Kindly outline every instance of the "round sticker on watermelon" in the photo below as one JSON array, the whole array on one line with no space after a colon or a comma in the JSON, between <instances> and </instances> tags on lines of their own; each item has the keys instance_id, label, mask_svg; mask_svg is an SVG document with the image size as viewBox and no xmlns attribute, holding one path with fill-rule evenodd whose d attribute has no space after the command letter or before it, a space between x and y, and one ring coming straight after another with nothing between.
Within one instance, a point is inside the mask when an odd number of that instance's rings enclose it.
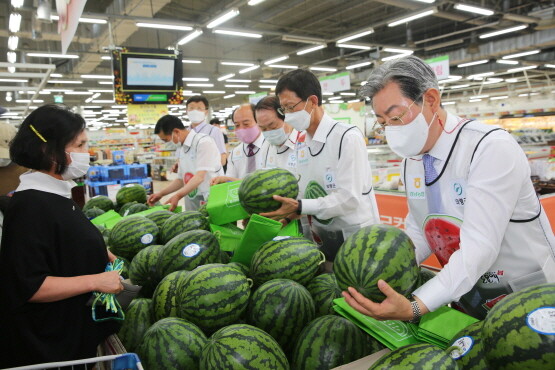
<instances>
[{"instance_id":1,"label":"round sticker on watermelon","mask_svg":"<svg viewBox=\"0 0 555 370\"><path fill-rule=\"evenodd\" d=\"M541 334L548 335L555 335L555 307L541 307L536 309L529 313L526 319L527 325L533 330Z\"/></svg>"},{"instance_id":2,"label":"round sticker on watermelon","mask_svg":"<svg viewBox=\"0 0 555 370\"><path fill-rule=\"evenodd\" d=\"M145 244L150 244L152 242L154 238L152 234L148 233L149 234L144 234L141 238L141 243L147 245Z\"/></svg>"},{"instance_id":3,"label":"round sticker on watermelon","mask_svg":"<svg viewBox=\"0 0 555 370\"><path fill-rule=\"evenodd\" d=\"M192 243L194 244L189 244L183 248L182 253L183 256L186 257L193 257L197 255L200 251L201 247L200 249L200 245Z\"/></svg>"},{"instance_id":4,"label":"round sticker on watermelon","mask_svg":"<svg viewBox=\"0 0 555 370\"><path fill-rule=\"evenodd\" d=\"M450 354L452 358L456 360L460 359L466 355L472 348L474 344L474 340L472 337L468 336L463 336L455 341L453 344L454 347L456 347Z\"/></svg>"}]
</instances>

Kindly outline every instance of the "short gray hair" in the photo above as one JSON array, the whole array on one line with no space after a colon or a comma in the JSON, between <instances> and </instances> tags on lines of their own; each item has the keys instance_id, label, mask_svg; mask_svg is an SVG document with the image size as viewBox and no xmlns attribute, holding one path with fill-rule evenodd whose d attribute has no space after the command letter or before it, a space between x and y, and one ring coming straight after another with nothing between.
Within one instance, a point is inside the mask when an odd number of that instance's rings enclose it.
<instances>
[{"instance_id":1,"label":"short gray hair","mask_svg":"<svg viewBox=\"0 0 555 370\"><path fill-rule=\"evenodd\" d=\"M429 65L419 58L413 55L389 61L379 66L371 72L366 84L360 89L359 96L371 99L390 82L396 82L400 87L403 96L420 103L424 92L431 88L439 89L437 79L435 74Z\"/></svg>"}]
</instances>

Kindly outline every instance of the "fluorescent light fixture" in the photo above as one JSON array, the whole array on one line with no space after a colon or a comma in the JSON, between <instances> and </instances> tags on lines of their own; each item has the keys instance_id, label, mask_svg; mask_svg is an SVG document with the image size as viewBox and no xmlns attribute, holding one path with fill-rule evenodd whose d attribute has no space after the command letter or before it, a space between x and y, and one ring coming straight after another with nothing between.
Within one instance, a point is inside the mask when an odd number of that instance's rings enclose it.
<instances>
[{"instance_id":1,"label":"fluorescent light fixture","mask_svg":"<svg viewBox=\"0 0 555 370\"><path fill-rule=\"evenodd\" d=\"M230 94L225 96L222 98L227 99L232 98L236 96L235 94Z\"/></svg>"},{"instance_id":2,"label":"fluorescent light fixture","mask_svg":"<svg viewBox=\"0 0 555 370\"><path fill-rule=\"evenodd\" d=\"M62 78L63 76L63 74L55 73L51 73L50 76L52 78Z\"/></svg>"},{"instance_id":3,"label":"fluorescent light fixture","mask_svg":"<svg viewBox=\"0 0 555 370\"><path fill-rule=\"evenodd\" d=\"M261 66L257 65L253 65L255 66L248 67L239 71L240 74L243 74L259 68Z\"/></svg>"},{"instance_id":4,"label":"fluorescent light fixture","mask_svg":"<svg viewBox=\"0 0 555 370\"><path fill-rule=\"evenodd\" d=\"M151 23L141 22L136 22L136 27L147 28L162 29L180 31L189 31L193 30L193 27L180 25L170 24Z\"/></svg>"},{"instance_id":5,"label":"fluorescent light fixture","mask_svg":"<svg viewBox=\"0 0 555 370\"><path fill-rule=\"evenodd\" d=\"M240 83L249 83L253 81L249 79L228 79L225 81L229 82Z\"/></svg>"},{"instance_id":6,"label":"fluorescent light fixture","mask_svg":"<svg viewBox=\"0 0 555 370\"><path fill-rule=\"evenodd\" d=\"M89 89L89 91L96 93L113 93L113 90L109 89Z\"/></svg>"},{"instance_id":7,"label":"fluorescent light fixture","mask_svg":"<svg viewBox=\"0 0 555 370\"><path fill-rule=\"evenodd\" d=\"M236 62L222 62L224 61L220 62L222 65L237 66L253 66L254 64L254 63Z\"/></svg>"},{"instance_id":8,"label":"fluorescent light fixture","mask_svg":"<svg viewBox=\"0 0 555 370\"><path fill-rule=\"evenodd\" d=\"M113 83L113 81L97 81L98 84L103 85L112 85Z\"/></svg>"},{"instance_id":9,"label":"fluorescent light fixture","mask_svg":"<svg viewBox=\"0 0 555 370\"><path fill-rule=\"evenodd\" d=\"M356 96L356 93L348 92L341 92L340 95L347 96Z\"/></svg>"},{"instance_id":10,"label":"fluorescent light fixture","mask_svg":"<svg viewBox=\"0 0 555 370\"><path fill-rule=\"evenodd\" d=\"M487 9L479 7L463 4L457 3L459 4L455 4L454 8L458 10L484 15L489 16L494 14L494 11Z\"/></svg>"},{"instance_id":11,"label":"fluorescent light fixture","mask_svg":"<svg viewBox=\"0 0 555 370\"><path fill-rule=\"evenodd\" d=\"M236 75L233 73L229 73L231 74L227 74L218 78L217 80L219 81L223 81L230 78L234 77Z\"/></svg>"},{"instance_id":12,"label":"fluorescent light fixture","mask_svg":"<svg viewBox=\"0 0 555 370\"><path fill-rule=\"evenodd\" d=\"M290 35L284 34L286 35L282 35L281 40L284 41L300 43L313 44L317 44L326 42L326 40L322 38L309 37L303 36L294 35Z\"/></svg>"},{"instance_id":13,"label":"fluorescent light fixture","mask_svg":"<svg viewBox=\"0 0 555 370\"><path fill-rule=\"evenodd\" d=\"M502 78L489 78L485 80L487 81L482 82L483 85L495 84L496 83L502 82L505 80Z\"/></svg>"},{"instance_id":14,"label":"fluorescent light fixture","mask_svg":"<svg viewBox=\"0 0 555 370\"><path fill-rule=\"evenodd\" d=\"M395 55L382 58L381 61L387 61L397 59L404 57L405 57L412 54L414 52L409 52L411 53L404 53Z\"/></svg>"},{"instance_id":15,"label":"fluorescent light fixture","mask_svg":"<svg viewBox=\"0 0 555 370\"><path fill-rule=\"evenodd\" d=\"M227 92L220 90L203 90L203 94L224 94Z\"/></svg>"},{"instance_id":16,"label":"fluorescent light fixture","mask_svg":"<svg viewBox=\"0 0 555 370\"><path fill-rule=\"evenodd\" d=\"M182 63L189 64L200 64L203 63L199 60L186 59L182 59Z\"/></svg>"},{"instance_id":17,"label":"fluorescent light fixture","mask_svg":"<svg viewBox=\"0 0 555 370\"><path fill-rule=\"evenodd\" d=\"M362 101L358 99L355 99L347 101L347 103L356 103Z\"/></svg>"},{"instance_id":18,"label":"fluorescent light fixture","mask_svg":"<svg viewBox=\"0 0 555 370\"><path fill-rule=\"evenodd\" d=\"M519 94L518 97L527 97L530 95L527 93L521 93L523 94Z\"/></svg>"},{"instance_id":19,"label":"fluorescent light fixture","mask_svg":"<svg viewBox=\"0 0 555 370\"><path fill-rule=\"evenodd\" d=\"M208 83L209 84L203 83L188 83L187 86L194 87L214 87L214 84Z\"/></svg>"},{"instance_id":20,"label":"fluorescent light fixture","mask_svg":"<svg viewBox=\"0 0 555 370\"><path fill-rule=\"evenodd\" d=\"M48 83L51 84L83 84L83 81L75 80L48 80Z\"/></svg>"},{"instance_id":21,"label":"fluorescent light fixture","mask_svg":"<svg viewBox=\"0 0 555 370\"><path fill-rule=\"evenodd\" d=\"M11 66L7 68L8 72L11 73L15 73L16 69L14 66Z\"/></svg>"},{"instance_id":22,"label":"fluorescent light fixture","mask_svg":"<svg viewBox=\"0 0 555 370\"><path fill-rule=\"evenodd\" d=\"M509 78L504 80L508 83L514 83L518 82L518 79L516 78Z\"/></svg>"},{"instance_id":23,"label":"fluorescent light fixture","mask_svg":"<svg viewBox=\"0 0 555 370\"><path fill-rule=\"evenodd\" d=\"M78 59L79 57L78 55L66 54L45 53L38 53L30 52L32 53L28 53L25 55L32 57L43 57L47 58L66 59Z\"/></svg>"},{"instance_id":24,"label":"fluorescent light fixture","mask_svg":"<svg viewBox=\"0 0 555 370\"><path fill-rule=\"evenodd\" d=\"M503 60L500 59L496 60L496 63L503 64L512 65L516 65L520 62L517 61L511 60Z\"/></svg>"},{"instance_id":25,"label":"fluorescent light fixture","mask_svg":"<svg viewBox=\"0 0 555 370\"><path fill-rule=\"evenodd\" d=\"M259 82L261 83L276 84L278 81L279 80L271 79L260 79Z\"/></svg>"},{"instance_id":26,"label":"fluorescent light fixture","mask_svg":"<svg viewBox=\"0 0 555 370\"><path fill-rule=\"evenodd\" d=\"M111 75L100 75L88 74L84 74L79 76L84 79L112 79L115 78Z\"/></svg>"},{"instance_id":27,"label":"fluorescent light fixture","mask_svg":"<svg viewBox=\"0 0 555 370\"><path fill-rule=\"evenodd\" d=\"M216 18L212 21L208 23L206 27L210 29L216 27L221 24L235 17L240 13L239 10L234 8L220 16Z\"/></svg>"},{"instance_id":28,"label":"fluorescent light fixture","mask_svg":"<svg viewBox=\"0 0 555 370\"><path fill-rule=\"evenodd\" d=\"M414 20L431 15L437 12L437 8L433 8L428 10L411 15L407 17L402 18L398 20L396 20L390 23L388 23L388 27L393 27L398 25L407 23L413 20Z\"/></svg>"},{"instance_id":29,"label":"fluorescent light fixture","mask_svg":"<svg viewBox=\"0 0 555 370\"><path fill-rule=\"evenodd\" d=\"M259 88L264 89L275 89L276 85L259 85Z\"/></svg>"},{"instance_id":30,"label":"fluorescent light fixture","mask_svg":"<svg viewBox=\"0 0 555 370\"><path fill-rule=\"evenodd\" d=\"M362 67L367 66L372 64L372 62L370 61L365 61L367 62L363 62L347 66L346 69L348 70Z\"/></svg>"},{"instance_id":31,"label":"fluorescent light fixture","mask_svg":"<svg viewBox=\"0 0 555 370\"><path fill-rule=\"evenodd\" d=\"M108 21L104 19L96 18L80 17L79 20L80 23L102 24L106 24L107 22ZM51 18L53 20L59 20L59 16L57 15L52 15Z\"/></svg>"},{"instance_id":32,"label":"fluorescent light fixture","mask_svg":"<svg viewBox=\"0 0 555 370\"><path fill-rule=\"evenodd\" d=\"M515 32L524 29L528 27L528 25L520 25L518 26L517 26L488 33L480 35L479 38L482 39L488 38L504 34L512 32Z\"/></svg>"},{"instance_id":33,"label":"fluorescent light fixture","mask_svg":"<svg viewBox=\"0 0 555 370\"><path fill-rule=\"evenodd\" d=\"M374 32L373 28L367 28L367 29L351 34L336 41L339 43L339 44L359 38L373 33Z\"/></svg>"},{"instance_id":34,"label":"fluorescent light fixture","mask_svg":"<svg viewBox=\"0 0 555 370\"><path fill-rule=\"evenodd\" d=\"M26 99L18 99L14 102L19 103L44 103L44 100L39 99L37 100L31 100L33 101Z\"/></svg>"},{"instance_id":35,"label":"fluorescent light fixture","mask_svg":"<svg viewBox=\"0 0 555 370\"><path fill-rule=\"evenodd\" d=\"M113 59L109 56L101 56L101 60L111 60Z\"/></svg>"},{"instance_id":36,"label":"fluorescent light fixture","mask_svg":"<svg viewBox=\"0 0 555 370\"><path fill-rule=\"evenodd\" d=\"M20 27L21 23L21 18L22 20L21 14L17 13L11 13L9 19L9 25L8 27L10 32L16 33L19 32Z\"/></svg>"},{"instance_id":37,"label":"fluorescent light fixture","mask_svg":"<svg viewBox=\"0 0 555 370\"><path fill-rule=\"evenodd\" d=\"M491 97L490 100L497 100L506 99L509 97L506 95L504 96L499 96Z\"/></svg>"},{"instance_id":38,"label":"fluorescent light fixture","mask_svg":"<svg viewBox=\"0 0 555 370\"><path fill-rule=\"evenodd\" d=\"M183 45L193 40L199 36L202 35L203 31L199 29L197 29L181 39L181 40L178 41L178 45Z\"/></svg>"},{"instance_id":39,"label":"fluorescent light fixture","mask_svg":"<svg viewBox=\"0 0 555 370\"><path fill-rule=\"evenodd\" d=\"M470 75L466 78L468 79L471 80L478 79L476 80L481 80L484 78L482 77L490 76L496 74L493 72L486 72L477 74Z\"/></svg>"},{"instance_id":40,"label":"fluorescent light fixture","mask_svg":"<svg viewBox=\"0 0 555 370\"><path fill-rule=\"evenodd\" d=\"M321 44L323 45L318 45L309 47L301 50L296 53L298 55L302 55L315 51L328 47L327 46L326 44Z\"/></svg>"},{"instance_id":41,"label":"fluorescent light fixture","mask_svg":"<svg viewBox=\"0 0 555 370\"><path fill-rule=\"evenodd\" d=\"M349 48L363 50L368 50L372 49L372 47L365 45L354 44L350 43L351 44L340 43L336 43L336 47L343 48Z\"/></svg>"},{"instance_id":42,"label":"fluorescent light fixture","mask_svg":"<svg viewBox=\"0 0 555 370\"><path fill-rule=\"evenodd\" d=\"M249 0L248 3L249 6L254 6L259 4L265 1L266 0Z\"/></svg>"},{"instance_id":43,"label":"fluorescent light fixture","mask_svg":"<svg viewBox=\"0 0 555 370\"><path fill-rule=\"evenodd\" d=\"M330 101L327 103L332 104L339 104L344 103L344 100L332 100L334 101Z\"/></svg>"},{"instance_id":44,"label":"fluorescent light fixture","mask_svg":"<svg viewBox=\"0 0 555 370\"><path fill-rule=\"evenodd\" d=\"M478 65L487 63L490 61L487 59L483 60L474 61L460 64L457 65L458 68L462 68L470 66Z\"/></svg>"},{"instance_id":45,"label":"fluorescent light fixture","mask_svg":"<svg viewBox=\"0 0 555 370\"><path fill-rule=\"evenodd\" d=\"M10 63L16 63L17 59L17 55L14 51L11 51L7 52L7 61Z\"/></svg>"},{"instance_id":46,"label":"fluorescent light fixture","mask_svg":"<svg viewBox=\"0 0 555 370\"><path fill-rule=\"evenodd\" d=\"M537 49L535 50L533 50L519 53L507 55L502 57L503 60L517 58L525 56L537 54L541 52L541 50Z\"/></svg>"},{"instance_id":47,"label":"fluorescent light fixture","mask_svg":"<svg viewBox=\"0 0 555 370\"><path fill-rule=\"evenodd\" d=\"M101 93L97 93L99 92L95 93L93 94L95 95L93 95L91 100L93 100L99 97L100 97ZM89 108L91 108L90 106Z\"/></svg>"},{"instance_id":48,"label":"fluorescent light fixture","mask_svg":"<svg viewBox=\"0 0 555 370\"><path fill-rule=\"evenodd\" d=\"M272 64L288 59L289 57L288 55L284 55L282 56L268 60L269 61L264 62L265 65L269 65Z\"/></svg>"},{"instance_id":49,"label":"fluorescent light fixture","mask_svg":"<svg viewBox=\"0 0 555 370\"><path fill-rule=\"evenodd\" d=\"M333 97L328 98L328 100L331 100L329 101L334 100L343 99L341 97L337 96Z\"/></svg>"},{"instance_id":50,"label":"fluorescent light fixture","mask_svg":"<svg viewBox=\"0 0 555 370\"><path fill-rule=\"evenodd\" d=\"M479 102L483 100L481 99L469 99L470 104L471 103L475 102Z\"/></svg>"},{"instance_id":51,"label":"fluorescent light fixture","mask_svg":"<svg viewBox=\"0 0 555 370\"><path fill-rule=\"evenodd\" d=\"M324 96L332 96L335 94L332 92L323 91L322 94Z\"/></svg>"},{"instance_id":52,"label":"fluorescent light fixture","mask_svg":"<svg viewBox=\"0 0 555 370\"><path fill-rule=\"evenodd\" d=\"M11 3L12 7L17 8L21 8L23 6L24 2L24 0L11 0Z\"/></svg>"},{"instance_id":53,"label":"fluorescent light fixture","mask_svg":"<svg viewBox=\"0 0 555 370\"><path fill-rule=\"evenodd\" d=\"M394 53L408 54L412 54L413 52L412 50L406 49L401 49L385 47L384 49L383 47L383 51Z\"/></svg>"},{"instance_id":54,"label":"fluorescent light fixture","mask_svg":"<svg viewBox=\"0 0 555 370\"><path fill-rule=\"evenodd\" d=\"M487 98L490 96L488 95L478 95L476 96L471 96L470 99L482 99Z\"/></svg>"},{"instance_id":55,"label":"fluorescent light fixture","mask_svg":"<svg viewBox=\"0 0 555 370\"><path fill-rule=\"evenodd\" d=\"M12 50L16 50L18 48L19 38L18 36L9 36L8 41L8 49Z\"/></svg>"},{"instance_id":56,"label":"fluorescent light fixture","mask_svg":"<svg viewBox=\"0 0 555 370\"><path fill-rule=\"evenodd\" d=\"M243 37L254 38L262 38L262 34L249 32L238 31L219 29L215 29L217 30L213 30L213 33L226 35Z\"/></svg>"},{"instance_id":57,"label":"fluorescent light fixture","mask_svg":"<svg viewBox=\"0 0 555 370\"><path fill-rule=\"evenodd\" d=\"M244 90L242 91L235 91L235 94L254 94L257 92L255 91L250 91Z\"/></svg>"},{"instance_id":58,"label":"fluorescent light fixture","mask_svg":"<svg viewBox=\"0 0 555 370\"><path fill-rule=\"evenodd\" d=\"M29 81L26 79L14 79L4 78L0 78L0 82L5 82L22 83L26 83Z\"/></svg>"},{"instance_id":59,"label":"fluorescent light fixture","mask_svg":"<svg viewBox=\"0 0 555 370\"><path fill-rule=\"evenodd\" d=\"M537 68L539 66L535 65L532 65L534 66L529 66L521 67L510 69L506 72L508 73L511 73L523 71Z\"/></svg>"},{"instance_id":60,"label":"fluorescent light fixture","mask_svg":"<svg viewBox=\"0 0 555 370\"><path fill-rule=\"evenodd\" d=\"M70 95L90 95L94 94L92 92L82 91L68 91L63 94Z\"/></svg>"},{"instance_id":61,"label":"fluorescent light fixture","mask_svg":"<svg viewBox=\"0 0 555 370\"><path fill-rule=\"evenodd\" d=\"M454 101L445 101L440 103L443 105L453 105L457 103Z\"/></svg>"},{"instance_id":62,"label":"fluorescent light fixture","mask_svg":"<svg viewBox=\"0 0 555 370\"><path fill-rule=\"evenodd\" d=\"M459 84L461 85L457 85L451 86L451 89L456 89L469 87L471 85L467 84Z\"/></svg>"},{"instance_id":63,"label":"fluorescent light fixture","mask_svg":"<svg viewBox=\"0 0 555 370\"><path fill-rule=\"evenodd\" d=\"M225 87L232 88L248 88L249 86L250 85L240 84L226 84Z\"/></svg>"},{"instance_id":64,"label":"fluorescent light fixture","mask_svg":"<svg viewBox=\"0 0 555 370\"><path fill-rule=\"evenodd\" d=\"M436 1L434 0L414 0L412 1L416 1L424 3L433 3Z\"/></svg>"},{"instance_id":65,"label":"fluorescent light fixture","mask_svg":"<svg viewBox=\"0 0 555 370\"><path fill-rule=\"evenodd\" d=\"M200 82L204 82L209 81L209 78L201 77L183 77L182 80L185 81L190 81L195 82L193 81Z\"/></svg>"},{"instance_id":66,"label":"fluorescent light fixture","mask_svg":"<svg viewBox=\"0 0 555 370\"><path fill-rule=\"evenodd\" d=\"M322 67L316 66L312 66L308 68L311 70L318 71L323 71L332 72L337 71L337 68L329 67Z\"/></svg>"},{"instance_id":67,"label":"fluorescent light fixture","mask_svg":"<svg viewBox=\"0 0 555 370\"><path fill-rule=\"evenodd\" d=\"M549 68L555 68L555 64L545 64L544 67Z\"/></svg>"},{"instance_id":68,"label":"fluorescent light fixture","mask_svg":"<svg viewBox=\"0 0 555 370\"><path fill-rule=\"evenodd\" d=\"M299 67L295 65L290 65L274 64L270 64L269 67L273 68L290 69L296 69Z\"/></svg>"}]
</instances>

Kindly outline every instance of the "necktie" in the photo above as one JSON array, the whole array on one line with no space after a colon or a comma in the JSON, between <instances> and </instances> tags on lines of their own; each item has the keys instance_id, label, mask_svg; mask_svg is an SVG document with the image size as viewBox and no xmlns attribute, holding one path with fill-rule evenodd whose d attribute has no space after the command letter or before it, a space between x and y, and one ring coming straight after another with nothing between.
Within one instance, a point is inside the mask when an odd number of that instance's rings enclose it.
<instances>
[{"instance_id":1,"label":"necktie","mask_svg":"<svg viewBox=\"0 0 555 370\"><path fill-rule=\"evenodd\" d=\"M256 168L256 164L255 160L256 160L254 151L255 145L251 143L247 145L248 150L247 157L248 162L247 165L247 173L249 173L254 172Z\"/></svg>"},{"instance_id":2,"label":"necktie","mask_svg":"<svg viewBox=\"0 0 555 370\"><path fill-rule=\"evenodd\" d=\"M438 173L433 165L436 158L428 154L424 154L422 158L424 166L425 178L427 194L427 200L429 213L436 214L442 212L441 196L439 182L435 182L435 183L431 185L427 185L433 182L438 177Z\"/></svg>"},{"instance_id":3,"label":"necktie","mask_svg":"<svg viewBox=\"0 0 555 370\"><path fill-rule=\"evenodd\" d=\"M433 165L436 158L428 154L424 154L423 156L423 160L425 173L425 180L426 184L428 184L432 182L436 179L438 175L436 170Z\"/></svg>"}]
</instances>

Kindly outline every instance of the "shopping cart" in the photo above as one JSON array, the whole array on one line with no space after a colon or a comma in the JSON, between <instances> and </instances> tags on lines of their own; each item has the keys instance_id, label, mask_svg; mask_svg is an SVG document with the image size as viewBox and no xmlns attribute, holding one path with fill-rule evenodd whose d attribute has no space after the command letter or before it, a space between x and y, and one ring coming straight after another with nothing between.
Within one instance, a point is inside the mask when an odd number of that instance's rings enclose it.
<instances>
[{"instance_id":1,"label":"shopping cart","mask_svg":"<svg viewBox=\"0 0 555 370\"><path fill-rule=\"evenodd\" d=\"M11 370L28 370L51 369L60 369L58 368L71 369L75 368L84 369L81 365L96 364L93 368L95 370L143 370L139 357L133 353L125 353L116 355L102 356L79 360L59 362L55 362L33 365L19 367L8 369Z\"/></svg>"}]
</instances>

